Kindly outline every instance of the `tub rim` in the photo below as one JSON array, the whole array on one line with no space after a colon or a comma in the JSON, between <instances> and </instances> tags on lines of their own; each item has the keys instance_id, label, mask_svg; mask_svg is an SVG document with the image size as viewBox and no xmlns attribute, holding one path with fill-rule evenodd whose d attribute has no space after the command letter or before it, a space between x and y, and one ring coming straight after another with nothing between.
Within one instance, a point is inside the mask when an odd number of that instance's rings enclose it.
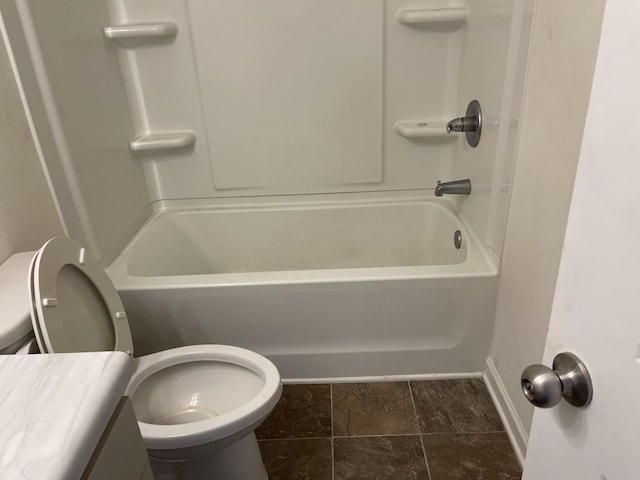
<instances>
[{"instance_id":1,"label":"tub rim","mask_svg":"<svg viewBox=\"0 0 640 480\"><path fill-rule=\"evenodd\" d=\"M155 203L151 215L106 270L118 290L130 290L196 288L204 286L275 285L288 285L318 283L343 283L386 280L405 280L412 279L489 277L498 275L500 262L490 247L483 245L456 202L447 198L436 199L426 194L410 195L393 195L389 197L363 197L359 195L340 195L330 198L317 197L293 201L287 198L278 197L259 202L242 199L201 199L190 202L183 200L166 200ZM213 211L223 211L296 210L306 208L331 208L404 205L419 205L430 204L442 209L462 225L463 234L467 241L467 258L463 263L438 265L337 268L302 270L285 270L252 272L138 276L128 272L128 262L137 241L156 222L166 215L203 214Z\"/></svg>"}]
</instances>

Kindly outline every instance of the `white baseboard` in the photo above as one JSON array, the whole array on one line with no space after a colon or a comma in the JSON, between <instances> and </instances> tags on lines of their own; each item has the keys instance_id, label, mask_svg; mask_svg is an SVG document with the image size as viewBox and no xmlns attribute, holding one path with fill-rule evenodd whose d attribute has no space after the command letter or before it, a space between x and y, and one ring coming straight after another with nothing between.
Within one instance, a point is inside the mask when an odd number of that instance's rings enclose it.
<instances>
[{"instance_id":1,"label":"white baseboard","mask_svg":"<svg viewBox=\"0 0 640 480\"><path fill-rule=\"evenodd\" d=\"M378 376L363 376L341 377L286 378L281 379L283 384L307 384L330 383L362 383L385 382L411 381L432 380L458 379L463 378L484 378L484 372L465 372L463 373L427 374L392 375Z\"/></svg>"},{"instance_id":2,"label":"white baseboard","mask_svg":"<svg viewBox=\"0 0 640 480\"><path fill-rule=\"evenodd\" d=\"M528 436L507 393L505 386L491 358L487 358L485 369L483 378L500 416L504 424L520 465L524 467L524 461L528 440Z\"/></svg>"}]
</instances>

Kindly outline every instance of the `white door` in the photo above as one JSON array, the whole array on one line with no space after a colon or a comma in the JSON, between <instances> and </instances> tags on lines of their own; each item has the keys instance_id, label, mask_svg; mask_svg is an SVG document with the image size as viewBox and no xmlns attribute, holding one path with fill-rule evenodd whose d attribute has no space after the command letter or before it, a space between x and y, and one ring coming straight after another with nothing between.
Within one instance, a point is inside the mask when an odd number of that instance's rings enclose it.
<instances>
[{"instance_id":1,"label":"white door","mask_svg":"<svg viewBox=\"0 0 640 480\"><path fill-rule=\"evenodd\" d=\"M636 0L607 0L601 40L574 191L543 362L550 366L555 354L568 350L580 356L590 371L594 386L593 402L587 408L579 409L563 401L553 409L536 409L525 464L523 480L570 480L577 479L640 480L640 27L640 3Z\"/></svg>"}]
</instances>

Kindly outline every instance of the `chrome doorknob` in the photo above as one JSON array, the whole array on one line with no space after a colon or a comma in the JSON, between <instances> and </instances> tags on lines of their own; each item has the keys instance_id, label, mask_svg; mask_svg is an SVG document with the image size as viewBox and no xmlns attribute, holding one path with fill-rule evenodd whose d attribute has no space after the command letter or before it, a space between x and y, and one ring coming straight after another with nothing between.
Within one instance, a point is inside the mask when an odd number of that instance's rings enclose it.
<instances>
[{"instance_id":1,"label":"chrome doorknob","mask_svg":"<svg viewBox=\"0 0 640 480\"><path fill-rule=\"evenodd\" d=\"M525 368L521 376L521 384L523 393L529 402L538 407L545 408L549 408L555 406L562 399L562 384L557 374L551 369L545 365L535 364Z\"/></svg>"},{"instance_id":2,"label":"chrome doorknob","mask_svg":"<svg viewBox=\"0 0 640 480\"><path fill-rule=\"evenodd\" d=\"M531 365L525 368L521 376L521 385L524 396L535 406L543 408L549 408L555 406L563 398L576 407L585 407L590 403L593 394L590 376L583 362L576 356L566 351L557 355L554 359L552 369L540 364Z\"/></svg>"}]
</instances>

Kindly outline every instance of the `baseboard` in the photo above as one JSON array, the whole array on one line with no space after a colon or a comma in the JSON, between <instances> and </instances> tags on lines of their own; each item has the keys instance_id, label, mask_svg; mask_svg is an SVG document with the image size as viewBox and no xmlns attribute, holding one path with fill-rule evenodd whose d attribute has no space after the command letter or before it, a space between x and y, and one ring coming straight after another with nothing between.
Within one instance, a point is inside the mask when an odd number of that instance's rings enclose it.
<instances>
[{"instance_id":1,"label":"baseboard","mask_svg":"<svg viewBox=\"0 0 640 480\"><path fill-rule=\"evenodd\" d=\"M440 380L450 379L471 378L480 378L484 376L482 372L467 372L463 373L427 374L391 375L375 376L328 377L306 378L282 378L282 384L306 384L329 383L367 383L380 382L403 381Z\"/></svg>"},{"instance_id":2,"label":"baseboard","mask_svg":"<svg viewBox=\"0 0 640 480\"><path fill-rule=\"evenodd\" d=\"M485 369L483 378L500 416L504 424L520 465L524 467L524 461L528 440L528 436L517 414L514 406L506 391L504 384L491 358L487 358Z\"/></svg>"}]
</instances>

